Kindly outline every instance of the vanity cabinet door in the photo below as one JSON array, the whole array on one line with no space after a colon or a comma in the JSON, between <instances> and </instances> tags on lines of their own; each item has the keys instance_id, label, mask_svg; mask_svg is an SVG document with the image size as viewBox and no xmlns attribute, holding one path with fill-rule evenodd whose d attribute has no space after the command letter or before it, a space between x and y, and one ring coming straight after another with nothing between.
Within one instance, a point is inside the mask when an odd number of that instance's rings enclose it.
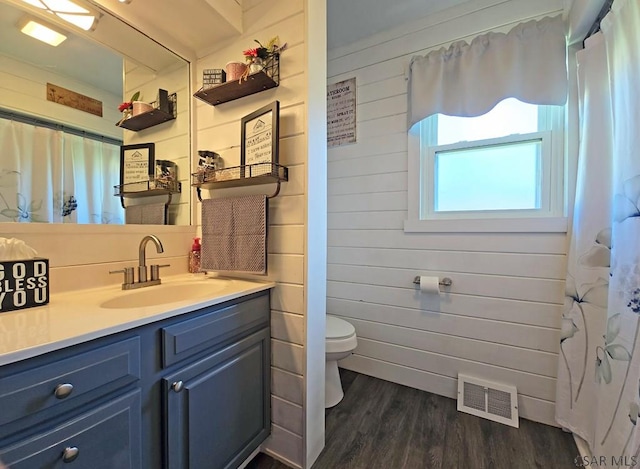
<instances>
[{"instance_id":1,"label":"vanity cabinet door","mask_svg":"<svg viewBox=\"0 0 640 469\"><path fill-rule=\"evenodd\" d=\"M58 468L97 469L137 469L141 467L141 425L140 421L141 409L140 391L136 390L114 399L91 411L53 428L47 429L6 448L0 448L0 460L12 469Z\"/></svg>"},{"instance_id":2,"label":"vanity cabinet door","mask_svg":"<svg viewBox=\"0 0 640 469\"><path fill-rule=\"evenodd\" d=\"M245 459L265 440L270 431L270 329L265 328L233 344L182 369L163 380L167 421L166 430L166 462L169 469L196 468L201 469L235 468Z\"/></svg>"}]
</instances>

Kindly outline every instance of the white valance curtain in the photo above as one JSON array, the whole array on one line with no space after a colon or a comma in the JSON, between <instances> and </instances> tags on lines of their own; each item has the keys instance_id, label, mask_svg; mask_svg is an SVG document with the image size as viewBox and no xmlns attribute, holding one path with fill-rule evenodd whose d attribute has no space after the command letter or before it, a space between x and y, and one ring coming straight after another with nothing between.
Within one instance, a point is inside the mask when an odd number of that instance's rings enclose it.
<instances>
[{"instance_id":1,"label":"white valance curtain","mask_svg":"<svg viewBox=\"0 0 640 469\"><path fill-rule=\"evenodd\" d=\"M0 222L115 223L120 224L124 223L124 214L119 198L113 195L113 187L118 181L120 157L120 146L52 129L6 119L0 119Z\"/></svg>"},{"instance_id":2,"label":"white valance curtain","mask_svg":"<svg viewBox=\"0 0 640 469\"><path fill-rule=\"evenodd\" d=\"M508 34L491 32L477 37L469 44L463 41L454 42L450 47L433 51L426 55L413 57L409 69L408 101L409 105L408 118L409 127L431 115L439 113L456 116L471 117L485 114L499 102L509 97L514 97L524 102L541 105L562 105L566 102L567 90L566 50L565 28L562 20L560 16L517 24Z\"/></svg>"}]
</instances>

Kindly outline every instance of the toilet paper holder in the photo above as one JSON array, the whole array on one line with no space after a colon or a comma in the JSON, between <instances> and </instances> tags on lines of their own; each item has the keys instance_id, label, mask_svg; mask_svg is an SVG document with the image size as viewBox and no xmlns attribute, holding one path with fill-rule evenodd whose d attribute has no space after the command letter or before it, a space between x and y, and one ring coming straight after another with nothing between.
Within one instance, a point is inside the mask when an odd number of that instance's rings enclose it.
<instances>
[{"instance_id":1,"label":"toilet paper holder","mask_svg":"<svg viewBox=\"0 0 640 469\"><path fill-rule=\"evenodd\" d=\"M439 279L439 285L442 286L448 287L452 285L452 279L448 277L443 277L445 278ZM414 284L420 285L420 276L416 276L413 281Z\"/></svg>"}]
</instances>

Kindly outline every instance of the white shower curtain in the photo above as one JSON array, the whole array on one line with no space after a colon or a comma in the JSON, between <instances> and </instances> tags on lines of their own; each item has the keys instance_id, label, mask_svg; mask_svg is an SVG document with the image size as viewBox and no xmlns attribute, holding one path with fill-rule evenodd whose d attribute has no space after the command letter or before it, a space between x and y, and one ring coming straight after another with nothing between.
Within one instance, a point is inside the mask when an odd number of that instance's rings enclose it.
<instances>
[{"instance_id":1,"label":"white shower curtain","mask_svg":"<svg viewBox=\"0 0 640 469\"><path fill-rule=\"evenodd\" d=\"M556 414L558 422L586 440L594 457L605 457L608 466L623 467L640 464L640 434L636 431L640 401L640 349L638 345L640 309L640 159L637 153L640 149L640 89L640 3L636 0L615 0L610 14L602 22L603 35L588 42L588 47L578 56L581 93L581 139L577 194L567 281L567 292L561 343Z\"/></svg>"},{"instance_id":2,"label":"white shower curtain","mask_svg":"<svg viewBox=\"0 0 640 469\"><path fill-rule=\"evenodd\" d=\"M57 130L6 119L0 119L0 222L12 221L21 222L98 223L124 223L124 217L119 198L113 196L113 187L119 180L119 146Z\"/></svg>"},{"instance_id":3,"label":"white shower curtain","mask_svg":"<svg viewBox=\"0 0 640 469\"><path fill-rule=\"evenodd\" d=\"M596 423L597 397L595 387L595 353L605 324L609 275L611 224L611 115L605 45L602 33L587 40L586 48L577 54L580 103L580 144L573 228L568 260L565 306L562 322L562 330L556 401L556 419L563 426L573 431L592 445Z\"/></svg>"}]
</instances>

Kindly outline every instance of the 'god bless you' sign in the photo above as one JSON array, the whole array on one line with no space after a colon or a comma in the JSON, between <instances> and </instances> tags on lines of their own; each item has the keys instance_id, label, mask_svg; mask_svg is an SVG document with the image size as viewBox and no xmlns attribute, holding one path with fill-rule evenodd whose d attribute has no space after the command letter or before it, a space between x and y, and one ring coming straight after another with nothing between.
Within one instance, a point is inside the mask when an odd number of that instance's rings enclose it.
<instances>
[{"instance_id":1,"label":"'god bless you' sign","mask_svg":"<svg viewBox=\"0 0 640 469\"><path fill-rule=\"evenodd\" d=\"M8 261L0 262L0 312L10 311L37 306L46 305L49 301L48 272L49 268L48 263L48 259L32 259L34 260L12 261Z\"/></svg>"}]
</instances>

